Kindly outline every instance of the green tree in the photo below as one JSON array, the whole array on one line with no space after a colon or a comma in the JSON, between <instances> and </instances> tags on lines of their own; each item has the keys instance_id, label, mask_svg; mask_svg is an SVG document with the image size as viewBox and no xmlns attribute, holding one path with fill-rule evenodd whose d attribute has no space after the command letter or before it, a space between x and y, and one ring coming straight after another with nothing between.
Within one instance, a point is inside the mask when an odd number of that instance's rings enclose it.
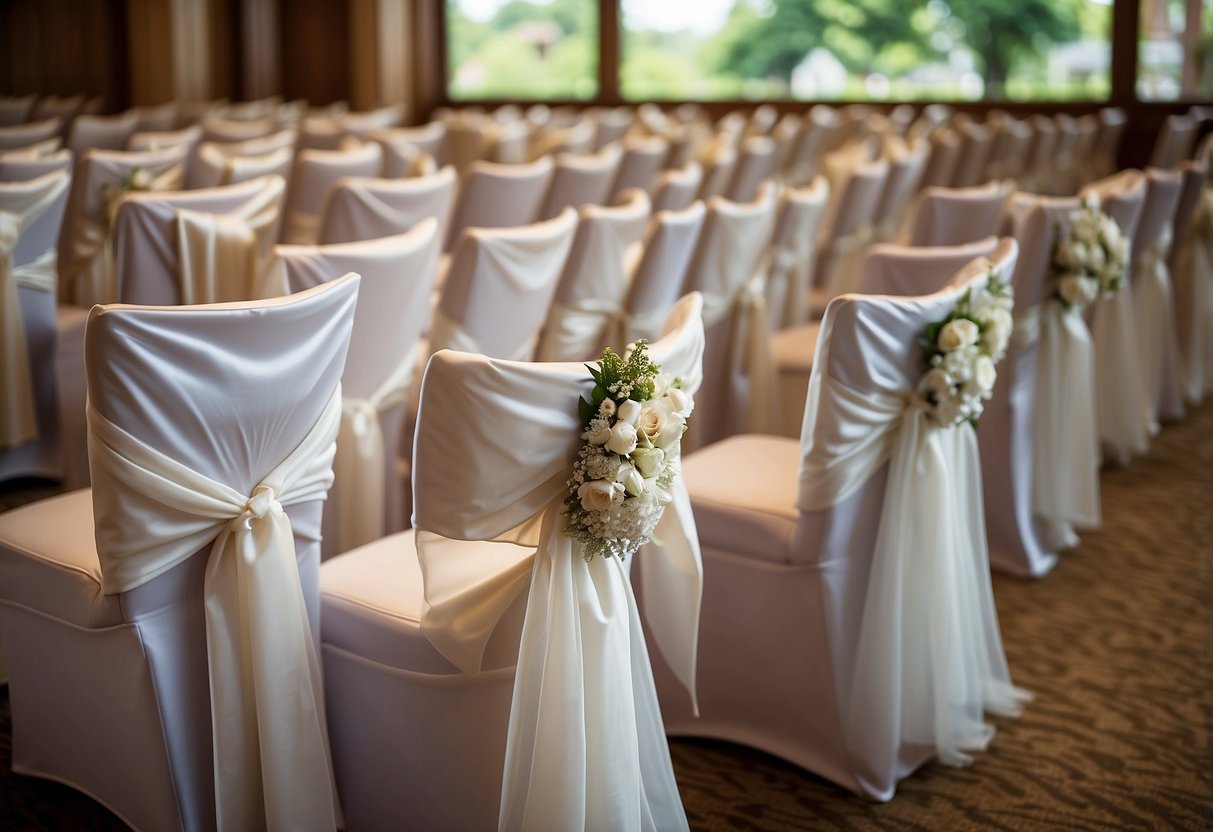
<instances>
[{"instance_id":1,"label":"green tree","mask_svg":"<svg viewBox=\"0 0 1213 832\"><path fill-rule=\"evenodd\" d=\"M965 24L965 40L984 67L987 97L1002 98L1006 83L1017 60L1032 59L1044 53L1050 45L1070 41L1079 36L1079 9L1086 4L1083 0L949 0L950 13Z\"/></svg>"}]
</instances>

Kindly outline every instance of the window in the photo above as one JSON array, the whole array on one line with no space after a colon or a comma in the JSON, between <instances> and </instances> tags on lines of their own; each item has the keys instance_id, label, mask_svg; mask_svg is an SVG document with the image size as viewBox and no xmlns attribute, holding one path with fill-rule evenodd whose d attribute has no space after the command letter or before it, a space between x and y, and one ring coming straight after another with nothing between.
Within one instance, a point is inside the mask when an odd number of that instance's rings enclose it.
<instances>
[{"instance_id":1,"label":"window","mask_svg":"<svg viewBox=\"0 0 1213 832\"><path fill-rule=\"evenodd\" d=\"M852 100L1103 99L1109 95L1111 0L922 0L913 4L890 0L622 0L621 91L625 99L848 99Z\"/></svg>"},{"instance_id":2,"label":"window","mask_svg":"<svg viewBox=\"0 0 1213 832\"><path fill-rule=\"evenodd\" d=\"M448 93L452 100L505 98L518 99L593 99L598 93L597 70L599 57L598 0L446 0L446 30L448 65Z\"/></svg>"},{"instance_id":3,"label":"window","mask_svg":"<svg viewBox=\"0 0 1213 832\"><path fill-rule=\"evenodd\" d=\"M1163 101L1181 99L1213 99L1213 0L1141 0L1139 23L1137 93L1142 100Z\"/></svg>"}]
</instances>

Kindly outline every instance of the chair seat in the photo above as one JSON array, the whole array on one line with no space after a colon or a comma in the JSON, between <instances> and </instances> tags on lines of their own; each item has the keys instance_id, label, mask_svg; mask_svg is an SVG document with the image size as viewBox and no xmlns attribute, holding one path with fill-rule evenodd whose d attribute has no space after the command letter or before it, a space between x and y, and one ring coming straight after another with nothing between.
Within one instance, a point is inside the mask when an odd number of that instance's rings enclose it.
<instances>
[{"instance_id":1,"label":"chair seat","mask_svg":"<svg viewBox=\"0 0 1213 832\"><path fill-rule=\"evenodd\" d=\"M0 515L0 586L4 586L4 601L36 610L82 628L103 628L125 623L118 595L103 595L101 591L101 570L95 546L91 489L82 489L39 501Z\"/></svg>"},{"instance_id":2,"label":"chair seat","mask_svg":"<svg viewBox=\"0 0 1213 832\"><path fill-rule=\"evenodd\" d=\"M426 674L461 674L460 670L437 651L421 631L420 622L424 605L422 573L416 549L415 530L411 529L383 538L326 561L321 566L322 639L324 643L388 666ZM518 641L521 630L521 615L507 615L485 650L485 669L510 666L516 662ZM530 551L510 544L454 541L452 545L475 547L491 546L502 552L503 557L525 557ZM525 593L516 607L525 608Z\"/></svg>"},{"instance_id":3,"label":"chair seat","mask_svg":"<svg viewBox=\"0 0 1213 832\"><path fill-rule=\"evenodd\" d=\"M774 334L772 342L773 361L781 374L793 372L807 376L812 367L820 328L820 321L815 321L810 323L785 329Z\"/></svg>"},{"instance_id":4,"label":"chair seat","mask_svg":"<svg viewBox=\"0 0 1213 832\"><path fill-rule=\"evenodd\" d=\"M800 515L796 507L801 453L798 440L764 435L737 435L694 452L683 459L683 473L690 497L700 540L705 547L741 553L779 563L788 563L787 552Z\"/></svg>"}]
</instances>

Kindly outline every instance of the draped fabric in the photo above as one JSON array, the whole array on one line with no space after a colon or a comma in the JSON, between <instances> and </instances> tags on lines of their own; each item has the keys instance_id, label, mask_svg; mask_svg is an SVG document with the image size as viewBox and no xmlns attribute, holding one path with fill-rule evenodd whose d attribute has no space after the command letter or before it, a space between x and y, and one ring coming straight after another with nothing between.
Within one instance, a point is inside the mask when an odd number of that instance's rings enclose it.
<instances>
[{"instance_id":1,"label":"draped fabric","mask_svg":"<svg viewBox=\"0 0 1213 832\"><path fill-rule=\"evenodd\" d=\"M112 594L128 591L169 570L209 544L204 600L212 714L216 811L219 828L332 829L340 820L329 758L320 669L300 583L290 519L282 507L324 498L333 477L331 468L340 414L339 387L305 439L247 495L197 472L145 444L90 407L89 424L97 550L102 569L102 592Z\"/></svg>"},{"instance_id":2,"label":"draped fabric","mask_svg":"<svg viewBox=\"0 0 1213 832\"><path fill-rule=\"evenodd\" d=\"M1157 433L1159 418L1180 418L1183 414L1183 398L1179 382L1179 348L1175 329L1171 277L1166 261L1173 236L1169 224L1154 242L1142 253L1131 285L1135 328L1138 336L1139 367L1139 383L1150 413L1150 432Z\"/></svg>"},{"instance_id":3,"label":"draped fabric","mask_svg":"<svg viewBox=\"0 0 1213 832\"><path fill-rule=\"evenodd\" d=\"M1186 399L1195 405L1213 390L1213 186L1204 186L1177 258L1174 282L1179 344L1183 363L1182 387Z\"/></svg>"},{"instance_id":4,"label":"draped fabric","mask_svg":"<svg viewBox=\"0 0 1213 832\"><path fill-rule=\"evenodd\" d=\"M1072 548L1079 543L1074 528L1094 529L1100 525L1099 470L1101 459L1095 408L1095 363L1091 336L1079 307L1067 307L1059 300L1049 299L1030 312L1036 320L1029 326L1017 326L1021 334L1026 328L1031 335L1017 339L1024 346L1034 342L1039 344L1035 372L1035 419L1033 434L1033 512L1041 521L1049 549Z\"/></svg>"},{"instance_id":5,"label":"draped fabric","mask_svg":"<svg viewBox=\"0 0 1213 832\"><path fill-rule=\"evenodd\" d=\"M528 365L442 352L430 361L419 416L415 465L417 546L426 589L421 629L438 650L466 673L480 672L485 646L502 614L530 585L510 718L500 820L501 829L581 829L593 827L646 830L687 828L670 762L652 675L625 564L615 559L584 560L581 543L563 534L562 507L581 431L575 400L593 384L580 364ZM638 555L654 642L693 697L702 568L686 487L680 477L655 535L663 545L647 547ZM665 371L681 376L689 394L698 390L703 345L697 301L683 301L677 330L651 347L651 356ZM518 557L516 547L468 547L463 540L509 542L537 550Z\"/></svg>"},{"instance_id":6,"label":"draped fabric","mask_svg":"<svg viewBox=\"0 0 1213 832\"><path fill-rule=\"evenodd\" d=\"M30 263L17 267L14 262L14 254L23 229L29 229L61 199L70 182L68 173L57 173L24 183L0 186L0 398L0 450L14 447L37 439L39 433L25 327L18 289L23 286L53 293L55 289L55 249L51 249Z\"/></svg>"},{"instance_id":7,"label":"draped fabric","mask_svg":"<svg viewBox=\"0 0 1213 832\"><path fill-rule=\"evenodd\" d=\"M847 743L853 756L879 772L894 771L902 744L933 746L942 762L958 766L970 761L967 752L984 748L994 730L982 721L983 710L1013 716L1029 695L1012 686L997 623L989 572L980 462L974 431L967 425L940 427L929 417L916 393L918 351L891 344L889 333L920 329L922 313L911 304L885 301L869 320L861 310L850 335L838 328L837 302L826 312L811 376L804 423L798 507L802 512L822 511L851 497L888 463L888 471L851 678L841 688ZM947 307L937 304L940 318L959 299L962 290L952 289L931 297L950 300ZM849 363L855 380L837 373ZM858 343L837 343L837 335L859 339Z\"/></svg>"}]
</instances>

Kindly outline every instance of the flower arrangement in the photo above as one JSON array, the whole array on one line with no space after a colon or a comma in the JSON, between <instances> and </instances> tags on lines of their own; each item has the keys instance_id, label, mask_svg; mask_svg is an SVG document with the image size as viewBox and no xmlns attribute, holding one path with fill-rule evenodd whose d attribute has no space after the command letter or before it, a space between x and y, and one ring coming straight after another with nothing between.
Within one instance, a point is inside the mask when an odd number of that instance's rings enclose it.
<instances>
[{"instance_id":1,"label":"flower arrangement","mask_svg":"<svg viewBox=\"0 0 1213 832\"><path fill-rule=\"evenodd\" d=\"M681 438L694 405L692 397L682 389L680 380L664 372L648 358L646 341L640 339L623 358L607 347L603 352L597 368L586 364L595 383L589 397L578 400L584 442L574 466L565 505L565 534L583 543L586 561L596 556L626 558L651 538L665 508L672 500L670 490L677 473Z\"/></svg>"},{"instance_id":2,"label":"flower arrangement","mask_svg":"<svg viewBox=\"0 0 1213 832\"><path fill-rule=\"evenodd\" d=\"M975 292L971 289L964 294L955 308L946 318L928 325L921 339L927 369L919 382L918 394L927 406L930 417L941 427L968 422L975 427L984 409L984 402L990 399L997 376L996 365L1005 355L1013 327L1013 295L1010 285L991 273L984 288Z\"/></svg>"},{"instance_id":3,"label":"flower arrangement","mask_svg":"<svg viewBox=\"0 0 1213 832\"><path fill-rule=\"evenodd\" d=\"M124 194L131 191L149 191L154 188L155 182L151 173L141 166L135 166L128 170L118 183L101 183L101 191L106 203L106 217L111 223L116 212L119 201Z\"/></svg>"},{"instance_id":4,"label":"flower arrangement","mask_svg":"<svg viewBox=\"0 0 1213 832\"><path fill-rule=\"evenodd\" d=\"M1090 203L1085 202L1073 215L1069 235L1059 235L1053 252L1052 265L1055 283L1054 296L1069 308L1082 309L1101 295L1110 295L1119 290L1125 275L1128 251L1128 242L1115 221Z\"/></svg>"}]
</instances>

